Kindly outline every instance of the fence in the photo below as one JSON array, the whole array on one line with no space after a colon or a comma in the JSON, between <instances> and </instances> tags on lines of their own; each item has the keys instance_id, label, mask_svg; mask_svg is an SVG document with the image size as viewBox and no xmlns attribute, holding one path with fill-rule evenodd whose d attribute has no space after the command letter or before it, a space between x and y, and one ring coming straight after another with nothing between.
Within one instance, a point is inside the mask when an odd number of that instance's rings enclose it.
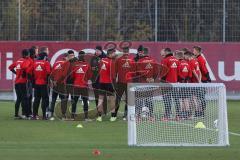
<instances>
[{"instance_id":1,"label":"fence","mask_svg":"<svg viewBox=\"0 0 240 160\"><path fill-rule=\"evenodd\" d=\"M18 40L29 41L33 40L50 41L100 41L117 40L146 41L214 41L219 42L232 41L240 41L240 18L240 1L236 0L70 0L1 0L0 5L0 40Z\"/></svg>"}]
</instances>

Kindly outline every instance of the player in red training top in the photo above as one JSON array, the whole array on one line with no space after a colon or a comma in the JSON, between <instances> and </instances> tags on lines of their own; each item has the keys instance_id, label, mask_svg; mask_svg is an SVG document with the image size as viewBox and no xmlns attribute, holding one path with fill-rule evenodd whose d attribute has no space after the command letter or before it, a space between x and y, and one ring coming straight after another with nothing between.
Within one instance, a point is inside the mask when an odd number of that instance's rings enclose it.
<instances>
[{"instance_id":1,"label":"player in red training top","mask_svg":"<svg viewBox=\"0 0 240 160\"><path fill-rule=\"evenodd\" d=\"M83 103L84 117L85 121L90 121L92 120L88 119L88 95L89 97L88 90L88 80L90 80L92 75L91 69L90 65L86 62L85 63L84 57L85 53L84 51L80 51L79 54L79 58L78 56L79 61L75 63L74 63L73 67L72 76L71 74L73 81L73 93L72 97L71 97L73 101L72 106L72 117L73 119L75 118L77 103L80 95L82 97Z\"/></svg>"},{"instance_id":2,"label":"player in red training top","mask_svg":"<svg viewBox=\"0 0 240 160\"><path fill-rule=\"evenodd\" d=\"M165 81L169 83L177 83L178 79L178 72L179 60L175 57L174 57L172 52L170 48L166 48L161 50L161 55L163 58L161 62L161 63L169 69L168 73L161 79L164 81ZM167 92L163 94L163 98L165 109L165 116L161 119L165 121L169 120L171 112L172 102L172 98L173 100L175 105L176 111L176 118L177 120L180 116L180 110L179 112L180 104L179 99L177 91L173 88L170 87L168 92Z\"/></svg>"},{"instance_id":3,"label":"player in red training top","mask_svg":"<svg viewBox=\"0 0 240 160\"><path fill-rule=\"evenodd\" d=\"M143 54L139 54L139 58L136 64L136 71L138 75L137 81L141 83L154 83L158 76L159 70L159 66L155 60L148 55L148 48L144 48L143 50L144 50Z\"/></svg>"},{"instance_id":4,"label":"player in red training top","mask_svg":"<svg viewBox=\"0 0 240 160\"><path fill-rule=\"evenodd\" d=\"M196 57L197 61L198 61L200 70L201 72L202 77L201 78L202 83L207 83L211 82L211 79L209 75L209 72L206 65L207 65L206 59L204 57L202 53L202 51L201 47L197 46L194 46L193 48L193 52ZM196 94L198 98L201 103L200 107L202 108L202 111L198 112L196 116L197 116L200 117L198 116L204 117L205 112L204 112L206 108L206 101L205 96L206 92L203 88L199 88L198 93Z\"/></svg>"},{"instance_id":5,"label":"player in red training top","mask_svg":"<svg viewBox=\"0 0 240 160\"><path fill-rule=\"evenodd\" d=\"M184 53L180 51L178 51L175 53L175 57L179 60L178 69L178 82L183 83L189 83L191 78L192 78L192 70L190 65L187 60L184 59Z\"/></svg>"},{"instance_id":6,"label":"player in red training top","mask_svg":"<svg viewBox=\"0 0 240 160\"><path fill-rule=\"evenodd\" d=\"M178 82L183 83L189 83L192 76L192 71L191 67L188 62L184 57L184 52L180 51L176 51L175 56L179 61L178 70ZM191 115L190 100L191 96L192 96L190 91L187 89L183 87L181 89L180 87L178 92L179 92L178 96L181 103L180 104L180 117L177 118L179 118L188 119Z\"/></svg>"},{"instance_id":7,"label":"player in red training top","mask_svg":"<svg viewBox=\"0 0 240 160\"><path fill-rule=\"evenodd\" d=\"M123 55L120 57L116 59L115 67L116 71L117 78L116 89L116 116L117 118L117 113L120 105L121 99L124 93L125 93L125 106L123 120L126 120L127 116L127 83L131 82L131 78L127 77L126 75L130 72L134 72L135 70L135 65L134 56L129 54L129 48L130 47L126 46L124 47L123 48Z\"/></svg>"},{"instance_id":8,"label":"player in red training top","mask_svg":"<svg viewBox=\"0 0 240 160\"><path fill-rule=\"evenodd\" d=\"M193 52L196 57L199 64L199 66L201 73L202 76L201 79L202 82L205 83L211 82L211 79L209 75L209 72L206 65L207 65L207 63L205 57L203 56L201 47L197 46L194 46L193 48Z\"/></svg>"},{"instance_id":9,"label":"player in red training top","mask_svg":"<svg viewBox=\"0 0 240 160\"><path fill-rule=\"evenodd\" d=\"M60 93L62 89L65 96L65 100L61 104L62 120L66 120L67 116L66 118L67 104L69 95L73 95L73 77L71 76L73 69L73 65L74 67L75 63L78 63L78 59L75 55L73 50L68 50L66 60L67 61L62 64L62 69L60 70L55 70L54 73L54 80L58 87L57 87L58 90L56 91L60 91ZM59 86L60 86L62 87L59 88ZM51 75L50 79L52 77Z\"/></svg>"},{"instance_id":10,"label":"player in red training top","mask_svg":"<svg viewBox=\"0 0 240 160\"><path fill-rule=\"evenodd\" d=\"M115 49L108 49L107 52L107 58L103 58L100 63L99 79L100 85L100 90L102 91L99 96L98 105L97 107L98 111L98 116L96 120L98 121L102 121L103 106L103 102L104 94L107 94L107 99L109 99L109 104L111 111L111 116L110 121L116 121L115 104L115 98L114 94L115 90L113 85L115 82L116 77L115 72L115 64L114 60L115 56Z\"/></svg>"},{"instance_id":11,"label":"player in red training top","mask_svg":"<svg viewBox=\"0 0 240 160\"><path fill-rule=\"evenodd\" d=\"M50 63L45 59L47 59L47 55L45 52L41 52L39 55L37 60L35 60L33 68L33 76L35 84L33 109L33 119L36 119L40 102L42 99L41 109L42 107L43 120L47 119L46 118L46 110L48 106L49 102L47 101L49 100L48 97L49 96L48 91L48 86L47 88L48 80L48 76L50 75L51 71Z\"/></svg>"},{"instance_id":12,"label":"player in red training top","mask_svg":"<svg viewBox=\"0 0 240 160\"><path fill-rule=\"evenodd\" d=\"M19 119L20 118L19 113L19 109L21 103L22 109L22 118L25 118L29 116L28 110L27 105L28 107L27 100L27 89L26 85L28 80L27 79L27 68L28 68L30 64L28 60L29 55L29 51L26 49L25 48L22 52L22 58L21 58L9 66L9 70L11 70L15 75L16 73L15 84L15 89L17 97L17 99L15 105L15 119Z\"/></svg>"},{"instance_id":13,"label":"player in red training top","mask_svg":"<svg viewBox=\"0 0 240 160\"><path fill-rule=\"evenodd\" d=\"M156 80L157 79L159 70L157 62L152 58L148 55L148 48L145 48L140 46L138 49L139 52L138 57L136 64L136 79L135 77L136 82L143 83L154 83ZM138 120L141 120L140 114L141 115L143 110L146 109L147 113L145 116L151 121L155 120L154 119L153 112L153 95L150 94L152 93L147 92L148 95L145 95L150 97L148 98L143 101L136 101L136 112ZM143 95L138 95L138 92L136 92L137 95L135 96L141 96Z\"/></svg>"},{"instance_id":14,"label":"player in red training top","mask_svg":"<svg viewBox=\"0 0 240 160\"><path fill-rule=\"evenodd\" d=\"M36 56L37 52L37 50L33 45L33 47L29 49L30 56L28 58L30 65L31 66L27 68L28 75L27 90L28 106L28 112L31 116L32 114L32 106L33 86L34 86L33 81L32 74L33 76L32 70Z\"/></svg>"},{"instance_id":15,"label":"player in red training top","mask_svg":"<svg viewBox=\"0 0 240 160\"><path fill-rule=\"evenodd\" d=\"M161 64L162 64L168 68L169 70L167 74L162 79L169 83L177 83L178 79L178 70L179 60L175 57L173 55L173 53L172 53L170 48L166 48L161 51L161 55L163 58L161 62Z\"/></svg>"},{"instance_id":16,"label":"player in red training top","mask_svg":"<svg viewBox=\"0 0 240 160\"><path fill-rule=\"evenodd\" d=\"M186 59L189 63L190 67L191 65L193 76L192 74L192 78L190 80L191 83L201 83L201 73L199 68L199 64L195 57L193 53L189 51L188 51L184 53L185 60ZM193 88L189 91L191 91L192 97L191 96L192 100L191 101L193 102L191 108L191 109L195 108L195 117L198 117L202 111L201 102L198 101L198 95L202 95L202 89L194 88Z\"/></svg>"},{"instance_id":17,"label":"player in red training top","mask_svg":"<svg viewBox=\"0 0 240 160\"><path fill-rule=\"evenodd\" d=\"M55 79L56 75L60 72L61 72L63 68L62 68L64 63L66 62L67 57L67 53L64 53L62 59L59 60L54 63L52 69L50 76L50 79L52 83L52 99L50 107L51 116L50 114L50 120L54 120L54 110L56 101L58 96L61 100L61 107L63 106L66 100L66 98L64 94L65 90L63 89L65 88L63 83L57 83Z\"/></svg>"},{"instance_id":18,"label":"player in red training top","mask_svg":"<svg viewBox=\"0 0 240 160\"><path fill-rule=\"evenodd\" d=\"M198 61L195 58L194 54L192 52L188 51L184 52L184 58L187 62L188 61L189 64L192 71L192 77L190 79L190 83L200 83L201 81L201 73Z\"/></svg>"},{"instance_id":19,"label":"player in red training top","mask_svg":"<svg viewBox=\"0 0 240 160\"><path fill-rule=\"evenodd\" d=\"M102 58L106 58L106 55L102 49L102 47L98 45L95 49L95 53L92 57L90 62L91 68L93 75L91 79L92 83L92 87L94 92L96 106L96 108L98 104L98 100L100 92L99 74L99 65ZM105 94L104 98L103 105L104 114L107 114L107 97Z\"/></svg>"}]
</instances>

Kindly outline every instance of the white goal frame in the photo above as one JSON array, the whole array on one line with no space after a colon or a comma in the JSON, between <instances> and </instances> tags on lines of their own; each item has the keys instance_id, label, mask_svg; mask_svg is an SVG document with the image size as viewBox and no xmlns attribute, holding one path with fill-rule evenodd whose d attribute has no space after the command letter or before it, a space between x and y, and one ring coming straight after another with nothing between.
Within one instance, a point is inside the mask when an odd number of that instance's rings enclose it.
<instances>
[{"instance_id":1,"label":"white goal frame","mask_svg":"<svg viewBox=\"0 0 240 160\"><path fill-rule=\"evenodd\" d=\"M154 83L129 83L128 86L128 145L131 146L228 146L229 144L228 122L227 115L226 91L226 86L222 83L176 83L172 84ZM167 85L171 85L171 87L201 87L205 88L210 87L215 87L219 88L219 92L218 96L215 96L214 99L217 99L219 105L218 108L218 126L216 130L214 131L218 131L218 139L217 143L211 144L205 143L165 143L154 143L152 142L138 143L137 130L137 121L135 111L135 105L136 101L135 92L137 88L152 87L163 87ZM202 128L208 130L213 130L210 128L205 127L207 128ZM156 121L155 123L161 123L160 121ZM161 129L157 132L161 133Z\"/></svg>"}]
</instances>

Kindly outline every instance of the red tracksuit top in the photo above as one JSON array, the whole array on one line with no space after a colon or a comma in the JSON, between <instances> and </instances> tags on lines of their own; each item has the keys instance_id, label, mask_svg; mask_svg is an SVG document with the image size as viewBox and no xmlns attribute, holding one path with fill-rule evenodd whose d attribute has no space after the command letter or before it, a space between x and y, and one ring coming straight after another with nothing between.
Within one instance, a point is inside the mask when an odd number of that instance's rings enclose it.
<instances>
[{"instance_id":1,"label":"red tracksuit top","mask_svg":"<svg viewBox=\"0 0 240 160\"><path fill-rule=\"evenodd\" d=\"M33 59L29 57L27 59L29 62L29 67L26 69L28 74L32 76L33 75L32 70L34 63L34 59Z\"/></svg>"},{"instance_id":2,"label":"red tracksuit top","mask_svg":"<svg viewBox=\"0 0 240 160\"><path fill-rule=\"evenodd\" d=\"M37 60L34 62L33 69L33 75L35 82L36 85L46 85L48 83L47 80L48 75L50 75L51 71L51 67L49 62L45 60Z\"/></svg>"},{"instance_id":3,"label":"red tracksuit top","mask_svg":"<svg viewBox=\"0 0 240 160\"><path fill-rule=\"evenodd\" d=\"M58 74L62 71L63 67L63 64L67 61L63 60L60 60L56 61L53 65L51 73L51 79L54 81L58 80L57 79Z\"/></svg>"},{"instance_id":4,"label":"red tracksuit top","mask_svg":"<svg viewBox=\"0 0 240 160\"><path fill-rule=\"evenodd\" d=\"M152 58L148 56L147 56L140 58L136 64L136 71L138 75L137 74L138 79L137 81L141 83L150 83L155 81L149 81L151 80L149 79L154 80L157 78L158 74L158 66L156 61Z\"/></svg>"},{"instance_id":5,"label":"red tracksuit top","mask_svg":"<svg viewBox=\"0 0 240 160\"><path fill-rule=\"evenodd\" d=\"M172 83L176 83L178 80L178 70L179 60L172 55L169 55L165 57L161 62L164 66L166 66L169 70L165 77L166 82Z\"/></svg>"},{"instance_id":6,"label":"red tracksuit top","mask_svg":"<svg viewBox=\"0 0 240 160\"><path fill-rule=\"evenodd\" d=\"M31 67L30 66L30 61L26 58L21 58L9 66L9 70L11 70L15 69L16 73L15 84L23 83L27 83L27 68Z\"/></svg>"},{"instance_id":7,"label":"red tracksuit top","mask_svg":"<svg viewBox=\"0 0 240 160\"><path fill-rule=\"evenodd\" d=\"M184 83L185 83L189 82L191 77L192 77L192 71L191 67L187 61L185 60L179 60L178 71L178 78L179 82Z\"/></svg>"},{"instance_id":8,"label":"red tracksuit top","mask_svg":"<svg viewBox=\"0 0 240 160\"><path fill-rule=\"evenodd\" d=\"M122 56L116 59L115 65L116 73L118 77L118 82L121 83L126 83L131 82L132 78L133 77L126 76L130 74L127 73L134 72L135 70L135 66L136 68L134 58L132 55L126 54L127 55L122 55Z\"/></svg>"},{"instance_id":9,"label":"red tracksuit top","mask_svg":"<svg viewBox=\"0 0 240 160\"><path fill-rule=\"evenodd\" d=\"M99 82L102 83L112 83L114 82L116 78L115 69L115 63L113 59L109 58L103 58L100 63L99 68L100 68L99 75L100 79L99 77Z\"/></svg>"},{"instance_id":10,"label":"red tracksuit top","mask_svg":"<svg viewBox=\"0 0 240 160\"><path fill-rule=\"evenodd\" d=\"M91 79L92 74L90 66L87 62L80 61L73 66L73 70L72 74L73 82L74 87L87 87L87 81Z\"/></svg>"},{"instance_id":11,"label":"red tracksuit top","mask_svg":"<svg viewBox=\"0 0 240 160\"><path fill-rule=\"evenodd\" d=\"M199 77L201 73L201 71L200 70L198 61L196 59L192 59L190 61L189 59L189 64L191 67L193 71L194 69L196 73ZM190 80L191 83L199 83L197 79L193 74L192 77Z\"/></svg>"},{"instance_id":12,"label":"red tracksuit top","mask_svg":"<svg viewBox=\"0 0 240 160\"><path fill-rule=\"evenodd\" d=\"M200 70L202 75L202 79L200 80L204 81L207 80L206 74L208 73L208 70L206 66L206 60L203 56L202 54L201 54L197 56L197 62L198 60Z\"/></svg>"}]
</instances>

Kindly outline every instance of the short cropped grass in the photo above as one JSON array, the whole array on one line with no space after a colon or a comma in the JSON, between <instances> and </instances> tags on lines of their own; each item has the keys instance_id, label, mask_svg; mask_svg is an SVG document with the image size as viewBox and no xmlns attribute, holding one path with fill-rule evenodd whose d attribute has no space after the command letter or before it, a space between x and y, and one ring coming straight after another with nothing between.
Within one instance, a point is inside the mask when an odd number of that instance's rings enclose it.
<instances>
[{"instance_id":1,"label":"short cropped grass","mask_svg":"<svg viewBox=\"0 0 240 160\"><path fill-rule=\"evenodd\" d=\"M127 142L127 122L120 120L112 123L108 121L108 119L101 123L93 122L86 123L77 121L62 121L58 120L54 121L44 121L40 120L36 121L24 120L13 120L14 104L13 102L1 102L0 103L0 160L92 160L96 159L121 160L204 160L240 160L240 136L230 135L230 147L128 147ZM228 109L229 129L231 132L240 133L240 101L228 101ZM101 155L95 157L92 153L93 149L98 149L101 151ZM80 122L83 126L83 128L75 128Z\"/></svg>"}]
</instances>

